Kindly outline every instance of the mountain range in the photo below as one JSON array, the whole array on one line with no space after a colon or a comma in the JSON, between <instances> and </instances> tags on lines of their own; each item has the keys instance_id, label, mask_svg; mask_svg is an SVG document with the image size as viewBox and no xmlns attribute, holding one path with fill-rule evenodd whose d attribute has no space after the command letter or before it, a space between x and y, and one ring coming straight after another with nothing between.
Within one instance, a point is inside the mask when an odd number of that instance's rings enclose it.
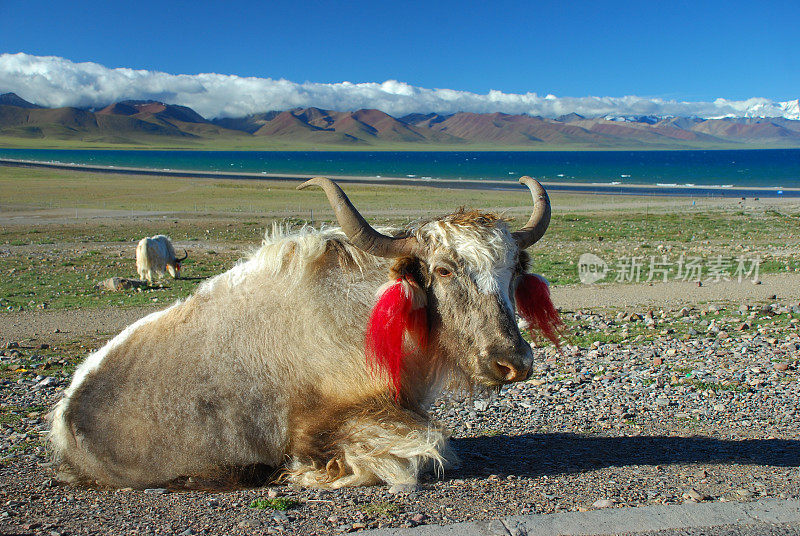
<instances>
[{"instance_id":1,"label":"mountain range","mask_svg":"<svg viewBox=\"0 0 800 536\"><path fill-rule=\"evenodd\" d=\"M154 101L125 100L100 108L45 108L29 102L13 93L0 94L0 146L65 142L74 144L151 146L271 148L277 147L318 148L405 148L409 149L470 148L658 149L705 148L800 147L800 121L784 118L717 118L637 116L589 118L573 113L553 119L536 116L495 113L457 113L453 114L417 113L395 118L379 110L334 111L311 107L261 113L238 118L205 118L188 107Z\"/></svg>"}]
</instances>

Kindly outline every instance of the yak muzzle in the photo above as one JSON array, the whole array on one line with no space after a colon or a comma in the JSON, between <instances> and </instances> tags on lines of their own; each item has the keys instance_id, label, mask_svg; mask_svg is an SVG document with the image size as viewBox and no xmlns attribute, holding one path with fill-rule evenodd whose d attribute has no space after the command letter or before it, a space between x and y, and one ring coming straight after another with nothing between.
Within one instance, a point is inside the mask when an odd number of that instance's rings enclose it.
<instances>
[{"instance_id":1,"label":"yak muzzle","mask_svg":"<svg viewBox=\"0 0 800 536\"><path fill-rule=\"evenodd\" d=\"M494 362L493 368L499 379L509 383L523 381L529 379L532 373L532 362L528 362L521 366L516 365L504 360L498 360Z\"/></svg>"}]
</instances>

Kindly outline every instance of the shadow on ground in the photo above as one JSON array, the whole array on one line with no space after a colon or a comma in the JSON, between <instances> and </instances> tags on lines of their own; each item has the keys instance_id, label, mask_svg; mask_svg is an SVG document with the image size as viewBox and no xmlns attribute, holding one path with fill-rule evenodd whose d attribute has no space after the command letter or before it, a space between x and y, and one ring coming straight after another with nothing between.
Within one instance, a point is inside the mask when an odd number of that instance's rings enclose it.
<instances>
[{"instance_id":1,"label":"shadow on ground","mask_svg":"<svg viewBox=\"0 0 800 536\"><path fill-rule=\"evenodd\" d=\"M460 469L446 472L449 479L482 476L492 473L522 476L536 476L589 471L612 466L691 464L735 464L786 467L800 467L800 440L768 439L725 440L702 436L686 437L652 436L618 437L595 437L566 433L554 434L526 434L514 436L501 435L497 436L453 439L450 444L461 460Z\"/></svg>"}]
</instances>

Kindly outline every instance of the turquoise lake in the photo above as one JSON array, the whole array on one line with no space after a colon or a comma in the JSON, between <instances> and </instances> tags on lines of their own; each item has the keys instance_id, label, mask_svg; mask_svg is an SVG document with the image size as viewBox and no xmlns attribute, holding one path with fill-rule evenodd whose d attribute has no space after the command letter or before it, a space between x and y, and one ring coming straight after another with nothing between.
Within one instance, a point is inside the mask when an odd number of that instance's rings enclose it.
<instances>
[{"instance_id":1,"label":"turquoise lake","mask_svg":"<svg viewBox=\"0 0 800 536\"><path fill-rule=\"evenodd\" d=\"M515 152L493 151L436 152L272 151L165 151L143 150L37 150L0 148L0 158L7 158L81 164L162 169L317 175L350 175L368 177L409 177L434 180L441 179L505 180L514 181L521 175L529 175L545 181L560 182L585 182L607 184L675 185L800 188L800 149L771 150L677 151L641 151Z\"/></svg>"}]
</instances>

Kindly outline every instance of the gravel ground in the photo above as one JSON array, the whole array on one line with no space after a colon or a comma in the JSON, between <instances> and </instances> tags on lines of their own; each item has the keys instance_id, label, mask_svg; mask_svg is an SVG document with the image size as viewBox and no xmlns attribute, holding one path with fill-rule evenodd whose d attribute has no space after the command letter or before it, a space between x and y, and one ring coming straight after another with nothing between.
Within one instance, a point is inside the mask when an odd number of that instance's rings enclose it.
<instances>
[{"instance_id":1,"label":"gravel ground","mask_svg":"<svg viewBox=\"0 0 800 536\"><path fill-rule=\"evenodd\" d=\"M49 347L45 336L35 342L15 341L2 351L0 446L0 534L334 534L384 526L410 526L495 518L511 515L701 501L745 501L760 498L800 498L800 307L796 297L740 305L722 302L653 311L647 309L564 311L575 335L560 354L551 348L535 348L538 365L531 381L507 387L492 399L447 395L436 401L432 414L453 433L452 445L462 464L439 477L426 475L418 488L393 489L383 486L335 491L299 490L280 485L234 491L98 490L57 485L42 442L47 426L43 416L67 385L69 372L59 367L88 350L77 347ZM287 498L285 511L254 507L256 499ZM592 333L603 333L603 341L584 343Z\"/></svg>"}]
</instances>

